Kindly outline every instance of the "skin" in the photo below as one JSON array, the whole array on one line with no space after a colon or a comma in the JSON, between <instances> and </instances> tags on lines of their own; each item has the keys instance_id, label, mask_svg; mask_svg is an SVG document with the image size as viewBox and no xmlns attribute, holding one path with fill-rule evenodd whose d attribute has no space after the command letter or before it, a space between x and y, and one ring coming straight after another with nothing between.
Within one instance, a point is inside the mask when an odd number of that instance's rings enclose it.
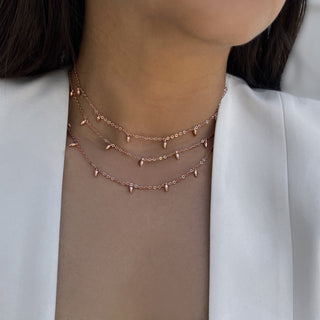
<instances>
[{"instance_id":1,"label":"skin","mask_svg":"<svg viewBox=\"0 0 320 320\"><path fill-rule=\"evenodd\" d=\"M76 150L66 149L62 201L56 320L145 319L208 319L209 238L211 159L199 172L199 177L186 180L170 188L170 192L138 192L129 194L126 188L93 175L87 164ZM215 111L224 87L228 55L232 46L246 43L268 27L276 17L284 4L284 0L197 0L92 0L87 2L84 31L77 67L82 85L96 106L112 120L137 133L162 136L192 126L211 115ZM70 99L69 120L73 125L73 132L91 159L117 177L144 183L162 182L165 177L172 177L189 168L205 153L205 149L188 151L177 164L176 160L147 165L141 168L133 161L112 150L107 154L98 138L88 129L78 126L82 118ZM120 146L137 154L159 154L163 149L155 144L145 144L133 141L128 144L119 132L99 125L105 136ZM193 135L187 135L177 141L173 141L167 151L171 151L180 146L195 143ZM198 139L215 131L211 124L199 131Z\"/></svg>"}]
</instances>

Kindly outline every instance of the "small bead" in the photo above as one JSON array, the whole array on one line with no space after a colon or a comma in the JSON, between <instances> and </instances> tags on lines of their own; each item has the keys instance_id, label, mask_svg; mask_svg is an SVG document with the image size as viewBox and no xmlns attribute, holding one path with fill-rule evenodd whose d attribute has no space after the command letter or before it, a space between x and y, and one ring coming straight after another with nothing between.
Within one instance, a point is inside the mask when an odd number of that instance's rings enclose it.
<instances>
[{"instance_id":1,"label":"small bead","mask_svg":"<svg viewBox=\"0 0 320 320\"><path fill-rule=\"evenodd\" d=\"M78 143L71 143L70 142L69 147L74 147L78 146Z\"/></svg>"},{"instance_id":2,"label":"small bead","mask_svg":"<svg viewBox=\"0 0 320 320\"><path fill-rule=\"evenodd\" d=\"M207 148L208 146L208 142L206 138L203 143L204 147Z\"/></svg>"},{"instance_id":3,"label":"small bead","mask_svg":"<svg viewBox=\"0 0 320 320\"><path fill-rule=\"evenodd\" d=\"M68 122L68 127L71 128L71 124L69 123Z\"/></svg>"},{"instance_id":4,"label":"small bead","mask_svg":"<svg viewBox=\"0 0 320 320\"><path fill-rule=\"evenodd\" d=\"M105 148L106 150L110 150L108 149L112 148L113 145L112 144L108 144Z\"/></svg>"},{"instance_id":5,"label":"small bead","mask_svg":"<svg viewBox=\"0 0 320 320\"><path fill-rule=\"evenodd\" d=\"M167 140L164 140L163 143L163 148L166 149L167 147Z\"/></svg>"},{"instance_id":6,"label":"small bead","mask_svg":"<svg viewBox=\"0 0 320 320\"><path fill-rule=\"evenodd\" d=\"M131 138L128 134L126 137L126 141L128 144L131 140Z\"/></svg>"},{"instance_id":7,"label":"small bead","mask_svg":"<svg viewBox=\"0 0 320 320\"><path fill-rule=\"evenodd\" d=\"M73 97L74 95L74 91L72 89L70 92L70 97Z\"/></svg>"},{"instance_id":8,"label":"small bead","mask_svg":"<svg viewBox=\"0 0 320 320\"><path fill-rule=\"evenodd\" d=\"M194 169L194 176L197 177L198 175L198 170L196 169Z\"/></svg>"},{"instance_id":9,"label":"small bead","mask_svg":"<svg viewBox=\"0 0 320 320\"><path fill-rule=\"evenodd\" d=\"M140 160L139 161L139 166L142 167L144 163L144 160L142 159Z\"/></svg>"},{"instance_id":10,"label":"small bead","mask_svg":"<svg viewBox=\"0 0 320 320\"><path fill-rule=\"evenodd\" d=\"M78 96L81 95L81 90L82 89L78 88L76 89L76 93Z\"/></svg>"},{"instance_id":11,"label":"small bead","mask_svg":"<svg viewBox=\"0 0 320 320\"><path fill-rule=\"evenodd\" d=\"M180 155L176 150L175 157L178 161L180 159Z\"/></svg>"},{"instance_id":12,"label":"small bead","mask_svg":"<svg viewBox=\"0 0 320 320\"><path fill-rule=\"evenodd\" d=\"M195 127L193 130L193 135L196 136L197 134L197 129Z\"/></svg>"},{"instance_id":13,"label":"small bead","mask_svg":"<svg viewBox=\"0 0 320 320\"><path fill-rule=\"evenodd\" d=\"M129 192L132 193L134 189L134 188L131 184L129 187Z\"/></svg>"},{"instance_id":14,"label":"small bead","mask_svg":"<svg viewBox=\"0 0 320 320\"><path fill-rule=\"evenodd\" d=\"M101 120L101 116L99 115L97 115L96 120L99 121Z\"/></svg>"},{"instance_id":15,"label":"small bead","mask_svg":"<svg viewBox=\"0 0 320 320\"><path fill-rule=\"evenodd\" d=\"M167 193L169 191L169 187L167 183L165 183L164 185L164 189Z\"/></svg>"},{"instance_id":16,"label":"small bead","mask_svg":"<svg viewBox=\"0 0 320 320\"><path fill-rule=\"evenodd\" d=\"M97 177L99 173L99 170L96 168L94 172L94 176Z\"/></svg>"},{"instance_id":17,"label":"small bead","mask_svg":"<svg viewBox=\"0 0 320 320\"><path fill-rule=\"evenodd\" d=\"M85 120L81 121L80 125L82 126L86 124L87 124L88 120L87 119L83 119Z\"/></svg>"}]
</instances>

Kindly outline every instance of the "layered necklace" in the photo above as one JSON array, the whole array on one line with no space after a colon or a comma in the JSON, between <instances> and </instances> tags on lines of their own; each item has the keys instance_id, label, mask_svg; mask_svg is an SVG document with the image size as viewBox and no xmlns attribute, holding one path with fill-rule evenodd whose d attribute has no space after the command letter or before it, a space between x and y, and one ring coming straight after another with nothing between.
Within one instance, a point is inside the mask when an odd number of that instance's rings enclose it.
<instances>
[{"instance_id":1,"label":"layered necklace","mask_svg":"<svg viewBox=\"0 0 320 320\"><path fill-rule=\"evenodd\" d=\"M181 174L177 176L169 178L158 184L139 184L135 182L120 179L113 175L94 163L87 154L81 145L79 139L75 137L72 131L74 124L68 123L68 132L73 142L68 145L69 148L78 150L91 168L95 177L101 176L126 188L131 194L135 190L143 190L147 191L158 190L163 190L167 193L170 188L190 176L198 177L198 169L208 161L210 155L213 151L214 134L197 140L198 132L204 127L211 123L215 126L219 108L223 98L227 92L227 87L225 87L221 98L215 112L208 118L188 128L163 136L149 136L138 134L114 122L101 112L93 102L81 85L78 73L75 66L68 72L70 89L70 98L72 98L76 107L82 118L78 125L82 127L86 127L94 133L104 144L104 149L108 152L116 151L122 154L136 162L138 166L142 167L147 163L164 162L168 159L172 158L179 160L182 154L191 150L202 147L208 150L205 155L190 168ZM160 155L155 156L145 155L140 155L130 152L113 142L103 134L102 129L105 126L110 127L120 132L123 136L126 143L131 143L136 140L142 143L154 143L158 144L161 151ZM186 147L176 148L170 152L165 152L170 146L170 141L176 140L185 135L191 135L198 141ZM85 109L89 109L93 122L89 118L89 114ZM208 148L210 139L212 142L212 147Z\"/></svg>"}]
</instances>

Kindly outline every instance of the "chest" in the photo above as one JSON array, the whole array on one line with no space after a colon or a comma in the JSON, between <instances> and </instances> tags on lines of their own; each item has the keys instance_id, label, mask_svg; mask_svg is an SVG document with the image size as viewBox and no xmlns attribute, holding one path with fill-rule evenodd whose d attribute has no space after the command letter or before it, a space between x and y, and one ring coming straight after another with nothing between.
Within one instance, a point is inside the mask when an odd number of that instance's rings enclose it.
<instances>
[{"instance_id":1,"label":"chest","mask_svg":"<svg viewBox=\"0 0 320 320\"><path fill-rule=\"evenodd\" d=\"M135 191L132 195L123 187L99 177L94 179L85 162L74 152L66 153L63 183L57 292L56 320L69 319L193 319L208 319L209 261L210 173L210 164L196 180L185 180L168 192L156 191Z\"/></svg>"}]
</instances>

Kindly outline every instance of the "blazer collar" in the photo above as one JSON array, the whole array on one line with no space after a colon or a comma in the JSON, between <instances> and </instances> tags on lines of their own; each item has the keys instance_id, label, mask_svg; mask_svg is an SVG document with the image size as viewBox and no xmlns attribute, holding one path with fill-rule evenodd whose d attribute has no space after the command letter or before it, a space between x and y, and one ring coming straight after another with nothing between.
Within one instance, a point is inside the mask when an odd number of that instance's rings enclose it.
<instances>
[{"instance_id":1,"label":"blazer collar","mask_svg":"<svg viewBox=\"0 0 320 320\"><path fill-rule=\"evenodd\" d=\"M228 92L221 104L216 124L212 168L210 232L209 320L267 320L292 319L292 255L289 213L287 202L286 161L282 112L279 97L275 94L267 95L262 91L250 89L241 79L227 75ZM4 95L11 107L6 119L17 124L10 144L4 144L3 150L9 161L1 162L2 178L6 185L2 207L7 214L0 216L0 248L4 261L0 261L0 291L6 304L0 307L5 319L54 320L56 297L62 183L68 114L69 86L66 69L61 69L32 80L32 84L15 85L7 84ZM11 149L15 141L24 141L19 152L24 158L20 160L17 152ZM9 130L9 124L4 124L1 134ZM19 118L20 111L27 113L23 119ZM13 92L16 98L9 98Z\"/></svg>"}]
</instances>

